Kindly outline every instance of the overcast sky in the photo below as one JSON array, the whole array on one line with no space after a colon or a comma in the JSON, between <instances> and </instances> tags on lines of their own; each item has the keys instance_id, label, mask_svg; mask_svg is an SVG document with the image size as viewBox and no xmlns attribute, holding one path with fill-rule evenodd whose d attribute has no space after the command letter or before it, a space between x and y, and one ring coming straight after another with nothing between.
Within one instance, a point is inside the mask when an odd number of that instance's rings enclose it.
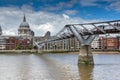
<instances>
[{"instance_id":1,"label":"overcast sky","mask_svg":"<svg viewBox=\"0 0 120 80\"><path fill-rule=\"evenodd\" d=\"M116 20L120 19L120 1L118 0L0 0L0 24L2 28L3 31L3 35L18 35L18 29L23 19L24 13L25 13L28 24L29 22L30 27L35 33L36 36L40 36L44 35L47 31L51 31L52 35L56 34L61 29L67 24L78 23L92 22L97 21Z\"/></svg>"}]
</instances>

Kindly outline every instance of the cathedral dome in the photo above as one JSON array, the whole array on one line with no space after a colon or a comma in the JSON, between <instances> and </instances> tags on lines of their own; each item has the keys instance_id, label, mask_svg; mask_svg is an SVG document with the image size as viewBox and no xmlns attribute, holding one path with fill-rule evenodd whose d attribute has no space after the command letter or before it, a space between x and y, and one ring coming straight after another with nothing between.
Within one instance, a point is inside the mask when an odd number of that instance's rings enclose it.
<instances>
[{"instance_id":1,"label":"cathedral dome","mask_svg":"<svg viewBox=\"0 0 120 80\"><path fill-rule=\"evenodd\" d=\"M20 27L22 27L29 28L29 24L26 22L26 18L24 14L23 21L20 25Z\"/></svg>"},{"instance_id":2,"label":"cathedral dome","mask_svg":"<svg viewBox=\"0 0 120 80\"><path fill-rule=\"evenodd\" d=\"M25 27L29 28L29 24L26 22L22 22L20 25L20 27Z\"/></svg>"}]
</instances>

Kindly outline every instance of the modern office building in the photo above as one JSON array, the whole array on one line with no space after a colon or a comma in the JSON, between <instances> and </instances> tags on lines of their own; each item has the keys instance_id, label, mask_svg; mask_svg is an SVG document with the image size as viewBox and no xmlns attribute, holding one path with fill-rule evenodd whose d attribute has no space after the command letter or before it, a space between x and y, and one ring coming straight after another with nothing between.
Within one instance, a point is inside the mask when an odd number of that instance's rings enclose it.
<instances>
[{"instance_id":1,"label":"modern office building","mask_svg":"<svg viewBox=\"0 0 120 80\"><path fill-rule=\"evenodd\" d=\"M6 37L4 36L0 36L0 50L2 50L6 49Z\"/></svg>"},{"instance_id":2,"label":"modern office building","mask_svg":"<svg viewBox=\"0 0 120 80\"><path fill-rule=\"evenodd\" d=\"M101 37L97 37L92 41L91 46L91 48L94 49L101 49L102 45L101 41Z\"/></svg>"}]
</instances>

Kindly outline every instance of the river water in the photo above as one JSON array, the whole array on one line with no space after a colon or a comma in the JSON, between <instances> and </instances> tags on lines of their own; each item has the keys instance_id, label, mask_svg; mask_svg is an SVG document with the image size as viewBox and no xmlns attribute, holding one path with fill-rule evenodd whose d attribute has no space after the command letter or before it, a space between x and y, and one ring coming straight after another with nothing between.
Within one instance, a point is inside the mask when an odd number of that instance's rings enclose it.
<instances>
[{"instance_id":1,"label":"river water","mask_svg":"<svg viewBox=\"0 0 120 80\"><path fill-rule=\"evenodd\" d=\"M94 59L95 65L93 66L78 66L77 63L78 58L78 54L74 54L68 53L70 54L45 54L41 55L33 54L0 54L0 80L120 80L120 55L118 54L94 54Z\"/></svg>"}]
</instances>

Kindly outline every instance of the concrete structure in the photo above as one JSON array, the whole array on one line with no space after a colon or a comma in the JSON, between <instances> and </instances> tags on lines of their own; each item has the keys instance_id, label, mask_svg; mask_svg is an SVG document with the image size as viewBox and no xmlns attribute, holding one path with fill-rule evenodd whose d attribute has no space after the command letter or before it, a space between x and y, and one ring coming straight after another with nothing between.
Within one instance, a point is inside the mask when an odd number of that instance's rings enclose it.
<instances>
[{"instance_id":1,"label":"concrete structure","mask_svg":"<svg viewBox=\"0 0 120 80\"><path fill-rule=\"evenodd\" d=\"M116 26L113 24L118 23L120 22L120 20L116 20L112 21L98 22L93 23L77 24L71 24L65 25L65 27L59 31L53 39L50 39L46 41L36 43L36 44L38 48L42 48L41 47L40 45L44 44L43 45L47 43L47 44L53 42L61 41L62 40L71 38L75 37L79 42L80 46L80 51L78 59L78 64L94 64L93 57L91 50L91 44L95 37L99 35L100 34L112 34L119 33L120 31L120 30L119 26Z\"/></svg>"},{"instance_id":2,"label":"concrete structure","mask_svg":"<svg viewBox=\"0 0 120 80\"><path fill-rule=\"evenodd\" d=\"M51 38L51 34L50 31L47 31L44 36L39 36L35 37L35 41L38 42L39 42L50 39Z\"/></svg>"},{"instance_id":3,"label":"concrete structure","mask_svg":"<svg viewBox=\"0 0 120 80\"><path fill-rule=\"evenodd\" d=\"M101 49L102 48L101 37L97 37L92 41L91 46L91 48L94 49Z\"/></svg>"},{"instance_id":4,"label":"concrete structure","mask_svg":"<svg viewBox=\"0 0 120 80\"><path fill-rule=\"evenodd\" d=\"M33 39L34 37L34 33L30 28L29 24L26 22L26 18L24 14L23 21L20 25L19 29L18 30L18 36L23 37L29 39Z\"/></svg>"},{"instance_id":5,"label":"concrete structure","mask_svg":"<svg viewBox=\"0 0 120 80\"><path fill-rule=\"evenodd\" d=\"M0 50L2 50L6 49L6 40L5 42L6 38L7 37L1 36L0 37Z\"/></svg>"},{"instance_id":6,"label":"concrete structure","mask_svg":"<svg viewBox=\"0 0 120 80\"><path fill-rule=\"evenodd\" d=\"M78 38L69 38L68 41L69 45L68 43L68 51L79 51L80 47L80 42L76 39Z\"/></svg>"},{"instance_id":7,"label":"concrete structure","mask_svg":"<svg viewBox=\"0 0 120 80\"><path fill-rule=\"evenodd\" d=\"M79 34L79 33L74 26L67 26L65 27L69 27L70 30L75 36L81 45L80 46L80 51L78 59L78 64L94 64L93 57L90 44L91 44L91 43L94 39L96 36L97 35L91 35L85 39L86 38L82 37L83 36Z\"/></svg>"},{"instance_id":8,"label":"concrete structure","mask_svg":"<svg viewBox=\"0 0 120 80\"><path fill-rule=\"evenodd\" d=\"M4 50L5 48L5 39L6 38L2 37L2 29L0 25L0 50Z\"/></svg>"},{"instance_id":9,"label":"concrete structure","mask_svg":"<svg viewBox=\"0 0 120 80\"><path fill-rule=\"evenodd\" d=\"M50 52L50 50L59 51L57 50L65 51L63 50L68 51L79 51L80 47L80 45L79 41L75 38L68 38L70 39L65 39L58 41L46 43L42 46L42 50L46 50L45 51L49 50ZM49 40L50 39L54 38L54 36L51 36L49 31L47 31L44 36L36 37L35 38L36 42L40 42ZM40 50L41 50L41 49L40 48Z\"/></svg>"},{"instance_id":10,"label":"concrete structure","mask_svg":"<svg viewBox=\"0 0 120 80\"><path fill-rule=\"evenodd\" d=\"M51 35L50 31L47 31L44 36L38 36L34 38L34 41L37 42L47 41L48 39L52 38ZM46 48L48 45L49 44L45 44L40 48L45 49L46 49ZM36 48L36 46L33 47ZM35 43L34 44L35 46ZM40 52L41 52L41 51L40 50Z\"/></svg>"}]
</instances>

